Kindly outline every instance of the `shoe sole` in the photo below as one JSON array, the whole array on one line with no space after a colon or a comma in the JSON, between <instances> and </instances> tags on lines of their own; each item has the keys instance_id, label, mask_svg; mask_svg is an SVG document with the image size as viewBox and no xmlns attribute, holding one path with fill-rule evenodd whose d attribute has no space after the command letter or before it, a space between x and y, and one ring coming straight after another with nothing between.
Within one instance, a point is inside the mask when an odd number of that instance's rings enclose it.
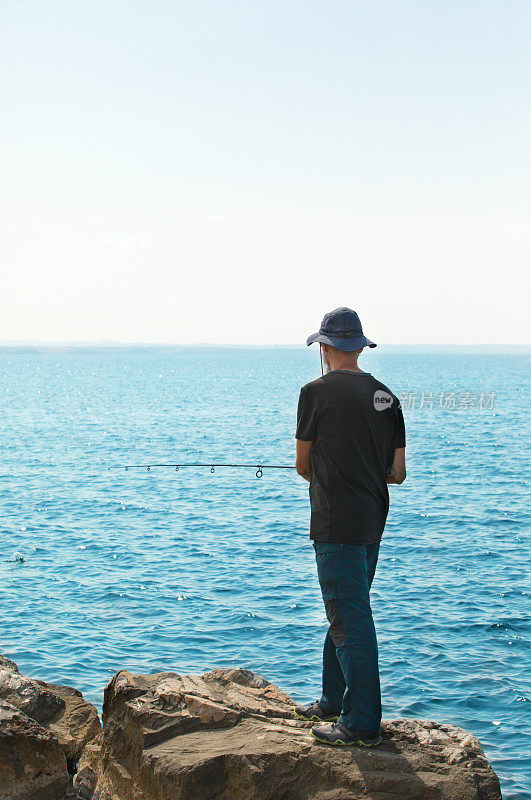
<instances>
[{"instance_id":1,"label":"shoe sole","mask_svg":"<svg viewBox=\"0 0 531 800\"><path fill-rule=\"evenodd\" d=\"M356 745L366 747L372 747L376 746L382 742L382 736L369 742L359 739L351 742L346 742L340 739L337 739L333 741L321 738L312 731L311 732L312 736L319 742L333 746L351 746Z\"/></svg>"},{"instance_id":2,"label":"shoe sole","mask_svg":"<svg viewBox=\"0 0 531 800\"><path fill-rule=\"evenodd\" d=\"M311 722L335 722L339 719L339 715L324 718L314 715L311 717L305 716L294 712L296 718L304 721Z\"/></svg>"}]
</instances>

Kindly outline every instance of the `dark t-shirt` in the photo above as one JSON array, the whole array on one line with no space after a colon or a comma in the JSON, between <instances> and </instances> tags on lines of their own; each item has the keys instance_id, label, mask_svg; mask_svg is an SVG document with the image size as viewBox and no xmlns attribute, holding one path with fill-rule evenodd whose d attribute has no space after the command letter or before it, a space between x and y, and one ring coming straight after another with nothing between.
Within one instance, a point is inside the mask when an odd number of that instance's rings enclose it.
<instances>
[{"instance_id":1,"label":"dark t-shirt","mask_svg":"<svg viewBox=\"0 0 531 800\"><path fill-rule=\"evenodd\" d=\"M392 465L395 449L405 447L405 425L399 400L388 388L369 373L357 373L345 370L333 370L302 387L298 405L296 439L312 441L311 456L312 473L309 489L311 508L310 538L319 541L355 543L375 543L381 540L389 508L389 497L386 477L388 468Z\"/></svg>"}]
</instances>

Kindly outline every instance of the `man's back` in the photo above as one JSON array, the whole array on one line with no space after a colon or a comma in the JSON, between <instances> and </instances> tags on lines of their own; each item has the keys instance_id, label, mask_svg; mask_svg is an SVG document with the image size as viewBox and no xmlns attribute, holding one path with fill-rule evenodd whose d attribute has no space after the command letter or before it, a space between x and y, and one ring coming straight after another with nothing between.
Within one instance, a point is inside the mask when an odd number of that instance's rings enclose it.
<instances>
[{"instance_id":1,"label":"man's back","mask_svg":"<svg viewBox=\"0 0 531 800\"><path fill-rule=\"evenodd\" d=\"M389 498L387 486L387 470L391 467L396 449L405 447L405 433L403 416L398 399L388 388L369 373L335 369L301 388L298 407L296 439L312 441L311 456L312 471L310 484L311 516L310 537L315 540L354 543L371 543L380 541L389 508Z\"/></svg>"}]
</instances>

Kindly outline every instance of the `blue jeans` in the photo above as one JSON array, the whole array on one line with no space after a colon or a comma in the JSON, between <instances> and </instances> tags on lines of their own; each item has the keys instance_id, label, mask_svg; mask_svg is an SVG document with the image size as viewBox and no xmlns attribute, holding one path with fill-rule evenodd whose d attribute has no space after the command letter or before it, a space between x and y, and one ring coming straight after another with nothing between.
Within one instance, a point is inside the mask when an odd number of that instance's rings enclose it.
<instances>
[{"instance_id":1,"label":"blue jeans","mask_svg":"<svg viewBox=\"0 0 531 800\"><path fill-rule=\"evenodd\" d=\"M329 542L314 542L318 576L329 626L326 636L323 653L323 693L319 703L328 711L339 714L339 720L346 728L380 733L381 711L381 700L377 642L369 595L379 553L379 544L345 544Z\"/></svg>"}]
</instances>

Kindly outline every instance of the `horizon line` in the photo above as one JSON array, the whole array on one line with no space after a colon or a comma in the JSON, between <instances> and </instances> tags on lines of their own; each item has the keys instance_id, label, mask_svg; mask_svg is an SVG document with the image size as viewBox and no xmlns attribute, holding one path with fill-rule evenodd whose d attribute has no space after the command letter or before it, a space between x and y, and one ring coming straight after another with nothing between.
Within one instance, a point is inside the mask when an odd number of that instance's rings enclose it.
<instances>
[{"instance_id":1,"label":"horizon line","mask_svg":"<svg viewBox=\"0 0 531 800\"><path fill-rule=\"evenodd\" d=\"M228 342L221 343L217 342L159 342L127 341L103 339L99 340L14 340L2 339L0 343L0 348L33 347L68 347L72 348L95 347L125 347L232 347L278 347L291 348L306 347L305 342L238 343ZM377 346L388 348L416 347L423 348L444 348L448 347L465 349L476 348L504 348L531 349L531 343L499 343L495 342L465 343L450 342L438 343L412 342L382 342Z\"/></svg>"}]
</instances>

